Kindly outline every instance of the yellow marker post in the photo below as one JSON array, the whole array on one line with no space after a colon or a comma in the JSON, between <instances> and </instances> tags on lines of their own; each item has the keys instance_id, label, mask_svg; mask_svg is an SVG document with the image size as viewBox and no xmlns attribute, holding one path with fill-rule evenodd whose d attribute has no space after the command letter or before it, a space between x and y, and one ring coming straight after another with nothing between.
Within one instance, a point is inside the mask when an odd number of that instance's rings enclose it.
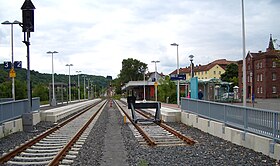
<instances>
[{"instance_id":1,"label":"yellow marker post","mask_svg":"<svg viewBox=\"0 0 280 166\"><path fill-rule=\"evenodd\" d=\"M124 116L124 124L126 124L126 116Z\"/></svg>"}]
</instances>

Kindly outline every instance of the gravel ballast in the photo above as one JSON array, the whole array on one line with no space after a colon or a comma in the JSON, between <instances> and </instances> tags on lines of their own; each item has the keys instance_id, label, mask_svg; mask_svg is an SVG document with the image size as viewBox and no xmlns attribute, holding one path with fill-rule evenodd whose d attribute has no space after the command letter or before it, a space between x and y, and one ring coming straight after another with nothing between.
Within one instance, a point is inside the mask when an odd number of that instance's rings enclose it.
<instances>
[{"instance_id":1,"label":"gravel ballast","mask_svg":"<svg viewBox=\"0 0 280 166\"><path fill-rule=\"evenodd\" d=\"M126 163L133 166L140 165L208 165L266 165L277 166L277 161L267 156L249 149L236 145L224 140L203 132L195 128L187 126L181 123L167 123L172 127L197 141L196 145L190 146L157 147L140 146L138 142L127 124L123 124L123 118L120 113L117 113L115 118L118 119L121 130L122 137L126 151L127 156ZM73 165L100 165L102 162L102 158L104 154L104 140L108 125L113 118L108 118L108 111L104 110L95 124L82 148L76 158ZM0 152L2 153L7 151L15 146L15 142L18 145L38 133L30 133L20 132L0 139ZM42 122L38 125L45 125ZM47 126L51 124L46 123Z\"/></svg>"}]
</instances>

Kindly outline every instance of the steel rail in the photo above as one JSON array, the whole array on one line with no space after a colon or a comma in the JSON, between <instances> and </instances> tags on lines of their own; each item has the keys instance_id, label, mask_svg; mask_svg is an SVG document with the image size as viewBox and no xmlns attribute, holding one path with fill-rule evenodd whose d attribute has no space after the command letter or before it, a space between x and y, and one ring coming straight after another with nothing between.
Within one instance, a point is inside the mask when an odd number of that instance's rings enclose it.
<instances>
[{"instance_id":1,"label":"steel rail","mask_svg":"<svg viewBox=\"0 0 280 166\"><path fill-rule=\"evenodd\" d=\"M65 157L67 153L71 148L77 141L84 132L94 119L99 112L104 109L104 106L108 103L108 99L94 114L83 126L73 137L65 146L64 148L60 150L60 151L53 159L48 165L49 166L55 166L59 165L59 162Z\"/></svg>"},{"instance_id":2,"label":"steel rail","mask_svg":"<svg viewBox=\"0 0 280 166\"><path fill-rule=\"evenodd\" d=\"M49 129L36 137L34 139L30 140L24 144L13 150L4 155L0 158L0 164L3 164L13 158L17 155L25 150L38 142L47 136L56 131L74 119L87 111L98 104L103 101L102 99L102 101L95 103L84 108L81 110L85 110L78 113L72 117L67 119L53 127L54 128Z\"/></svg>"},{"instance_id":3,"label":"steel rail","mask_svg":"<svg viewBox=\"0 0 280 166\"><path fill-rule=\"evenodd\" d=\"M133 121L129 115L125 112L123 108L121 108L119 104L114 100L114 102L118 107L126 116L133 125L144 138L146 140L147 144L151 146L155 146L156 144L154 140L155 139L153 139L150 137L149 136L140 126L133 122Z\"/></svg>"},{"instance_id":4,"label":"steel rail","mask_svg":"<svg viewBox=\"0 0 280 166\"><path fill-rule=\"evenodd\" d=\"M188 144L192 145L197 142L194 141L194 140L187 137L177 131L166 124L162 121L159 123L155 123L166 130L177 137L184 141ZM138 110L134 110L143 116L147 118L149 118L149 116L142 112Z\"/></svg>"}]
</instances>

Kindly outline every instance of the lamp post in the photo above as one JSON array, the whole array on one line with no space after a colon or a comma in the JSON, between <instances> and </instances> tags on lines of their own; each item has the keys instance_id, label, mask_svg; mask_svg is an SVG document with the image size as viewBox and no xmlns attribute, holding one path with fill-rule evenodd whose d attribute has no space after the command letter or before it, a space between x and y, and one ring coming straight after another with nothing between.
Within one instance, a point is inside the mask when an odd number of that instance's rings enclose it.
<instances>
[{"instance_id":1,"label":"lamp post","mask_svg":"<svg viewBox=\"0 0 280 166\"><path fill-rule=\"evenodd\" d=\"M191 64L190 63L191 67L191 72L190 75L191 73L191 78L195 77L194 76L193 62L193 58L194 56L193 55L189 55L190 60ZM190 93L188 90L188 98L190 98ZM190 87L189 88L190 90Z\"/></svg>"},{"instance_id":2,"label":"lamp post","mask_svg":"<svg viewBox=\"0 0 280 166\"><path fill-rule=\"evenodd\" d=\"M86 99L86 88L85 83L86 75L81 76L84 78L84 99Z\"/></svg>"},{"instance_id":3,"label":"lamp post","mask_svg":"<svg viewBox=\"0 0 280 166\"><path fill-rule=\"evenodd\" d=\"M57 51L53 51L52 53L52 51L48 51L47 54L52 54L52 95L53 93L52 97L51 106L56 106L56 100L54 86L54 70L53 57L54 52L55 53L59 53Z\"/></svg>"},{"instance_id":4,"label":"lamp post","mask_svg":"<svg viewBox=\"0 0 280 166\"><path fill-rule=\"evenodd\" d=\"M244 12L244 0L241 0L242 6L242 37L243 41L242 39L243 51L243 105L245 108L246 104L246 55L245 40L245 27Z\"/></svg>"},{"instance_id":5,"label":"lamp post","mask_svg":"<svg viewBox=\"0 0 280 166\"><path fill-rule=\"evenodd\" d=\"M191 64L191 78L195 77L194 76L193 62L193 58L194 56L193 55L189 55L190 60Z\"/></svg>"},{"instance_id":6,"label":"lamp post","mask_svg":"<svg viewBox=\"0 0 280 166\"><path fill-rule=\"evenodd\" d=\"M150 62L155 63L155 101L157 101L157 68L156 63L159 63L161 61L152 61Z\"/></svg>"},{"instance_id":7,"label":"lamp post","mask_svg":"<svg viewBox=\"0 0 280 166\"><path fill-rule=\"evenodd\" d=\"M70 67L74 65L72 64L67 64L65 65L69 67L69 102L71 102L71 84L70 71Z\"/></svg>"},{"instance_id":8,"label":"lamp post","mask_svg":"<svg viewBox=\"0 0 280 166\"><path fill-rule=\"evenodd\" d=\"M90 89L89 85L90 79L88 77L87 81L88 79L88 101L90 98Z\"/></svg>"},{"instance_id":9,"label":"lamp post","mask_svg":"<svg viewBox=\"0 0 280 166\"><path fill-rule=\"evenodd\" d=\"M96 85L92 85L94 86L94 96L92 97L96 98Z\"/></svg>"},{"instance_id":10,"label":"lamp post","mask_svg":"<svg viewBox=\"0 0 280 166\"><path fill-rule=\"evenodd\" d=\"M79 74L77 74L78 76L78 99L80 102L80 86L79 73L81 73L81 71L77 71L75 72Z\"/></svg>"},{"instance_id":11,"label":"lamp post","mask_svg":"<svg viewBox=\"0 0 280 166\"><path fill-rule=\"evenodd\" d=\"M13 22L6 21L1 23L4 25L11 25L11 61L12 59L11 65L13 71L14 69L14 60L13 45L13 25L16 24L20 24L22 23L16 20ZM12 97L14 101L15 99L15 81L13 76L12 78Z\"/></svg>"},{"instance_id":12,"label":"lamp post","mask_svg":"<svg viewBox=\"0 0 280 166\"><path fill-rule=\"evenodd\" d=\"M178 48L179 44L176 43L172 43L171 46L176 46L177 48L177 78L179 74L179 61ZM177 80L177 104L179 108L180 106L180 86L179 88L180 84L179 86L179 80Z\"/></svg>"}]
</instances>

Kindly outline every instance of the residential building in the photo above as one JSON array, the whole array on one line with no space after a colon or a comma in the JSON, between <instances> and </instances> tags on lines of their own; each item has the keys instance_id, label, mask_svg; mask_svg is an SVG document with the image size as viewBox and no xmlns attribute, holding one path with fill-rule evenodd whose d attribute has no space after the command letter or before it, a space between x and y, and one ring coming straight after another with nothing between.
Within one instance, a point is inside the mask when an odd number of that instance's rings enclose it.
<instances>
[{"instance_id":1,"label":"residential building","mask_svg":"<svg viewBox=\"0 0 280 166\"><path fill-rule=\"evenodd\" d=\"M275 49L273 43L272 34L270 36L268 47L265 52L260 51L257 53L248 52L246 58L246 90L247 98L251 98L254 95L255 98L280 98L280 65L275 61L280 59L280 51ZM242 96L243 82L243 60L238 62L239 88L240 92Z\"/></svg>"},{"instance_id":2,"label":"residential building","mask_svg":"<svg viewBox=\"0 0 280 166\"><path fill-rule=\"evenodd\" d=\"M202 64L196 65L194 65L194 77L198 77L198 79L210 79L215 78L219 79L226 69L226 66L231 63L237 63L234 61L229 61L225 59L218 59L206 65L200 65ZM185 68L180 68L179 73L182 74L186 74L186 80L189 80L191 77L191 68L190 66ZM170 72L170 76L177 74L177 70L174 70L171 74Z\"/></svg>"}]
</instances>

